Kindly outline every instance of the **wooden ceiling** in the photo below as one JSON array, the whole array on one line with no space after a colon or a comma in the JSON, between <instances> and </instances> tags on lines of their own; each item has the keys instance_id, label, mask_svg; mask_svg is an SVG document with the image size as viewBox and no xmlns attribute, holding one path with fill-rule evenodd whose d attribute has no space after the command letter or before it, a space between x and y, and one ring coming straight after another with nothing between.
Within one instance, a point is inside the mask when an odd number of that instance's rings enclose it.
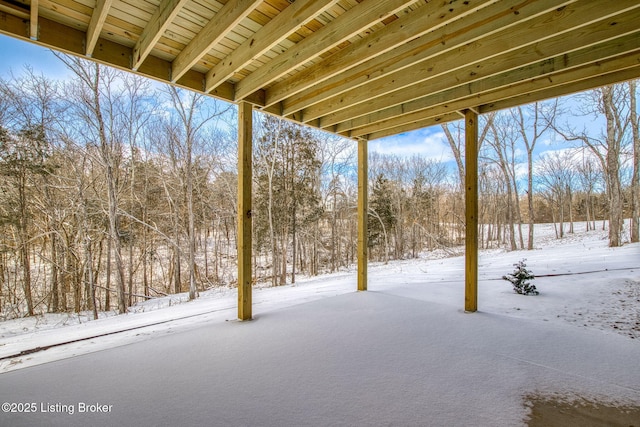
<instances>
[{"instance_id":1,"label":"wooden ceiling","mask_svg":"<svg viewBox=\"0 0 640 427\"><path fill-rule=\"evenodd\" d=\"M207 0L0 0L0 32L5 34L175 84L233 102L248 101L258 109L351 138L375 139L461 118L460 112L469 109L482 113L640 77L640 0Z\"/></svg>"}]
</instances>

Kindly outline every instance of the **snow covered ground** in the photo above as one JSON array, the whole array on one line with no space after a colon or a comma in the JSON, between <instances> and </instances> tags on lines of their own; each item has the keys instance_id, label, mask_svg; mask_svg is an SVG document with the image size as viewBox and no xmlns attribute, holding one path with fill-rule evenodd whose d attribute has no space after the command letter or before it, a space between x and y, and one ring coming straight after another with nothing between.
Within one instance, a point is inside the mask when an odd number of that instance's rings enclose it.
<instances>
[{"instance_id":1,"label":"snow covered ground","mask_svg":"<svg viewBox=\"0 0 640 427\"><path fill-rule=\"evenodd\" d=\"M214 375L218 382L206 385L226 396L216 398L218 414L226 413L233 425L252 425L252 418L236 418L243 395L231 385L238 381L236 363L245 364L247 379L254 375L261 379L254 383L255 414L265 425L326 425L334 416L346 417L343 425L350 425L349 416L371 414L361 425L421 425L427 415L430 425L516 425L523 420L522 400L525 393L557 394L570 400L572 395L615 404L640 405L640 369L636 368L640 352L640 244L627 244L620 248L609 248L605 231L579 232L558 241L554 238L552 225L537 226L535 251L486 251L480 252L478 314L464 314L464 258L426 254L421 259L370 265L368 293L356 293L355 270L301 280L294 286L254 289L254 320L236 329L236 292L230 288L203 293L197 301L179 303L180 297L163 298L135 306L129 314L88 321L73 316L49 315L36 319L18 319L0 323L0 373L0 383L10 383L30 394L29 381L18 379L23 368L63 359L56 364L23 371L33 373L56 367L91 371L99 359L102 367L137 358L144 352L144 364L153 363L169 380L186 381L160 355L167 351L167 357L179 365L196 343L198 355L205 346L207 359L216 361L203 372L188 371L197 385L200 375ZM513 271L513 264L522 259L537 277L533 282L541 293L537 296L518 296L501 277ZM26 350L74 340L78 342L12 358L5 358ZM135 383L153 381L154 372L145 368L134 372ZM276 409L267 406L286 396L290 401ZM68 419L59 419L59 424L46 417L40 419L52 425L70 425ZM16 418L18 425L38 424L34 419ZM369 409L351 406L370 398ZM197 412L189 414L194 425L202 422ZM139 397L152 406L159 404L151 397ZM331 405L338 405L343 412L332 415ZM127 404L111 396L114 406ZM311 388L296 383L302 377ZM64 402L63 395L47 398ZM415 409L422 401L429 409ZM266 364L270 373L257 368ZM310 403L301 394L316 400ZM106 424L115 425L116 417ZM88 420L75 418L81 424Z\"/></svg>"},{"instance_id":2,"label":"snow covered ground","mask_svg":"<svg viewBox=\"0 0 640 427\"><path fill-rule=\"evenodd\" d=\"M494 250L480 251L478 311L564 324L616 333L640 341L640 244L627 244L620 248L608 248L606 230L584 232L584 224L577 223L575 227L579 231L560 240L556 239L552 224L536 226L536 249L532 251L516 251ZM0 322L0 359L30 349L99 335L103 337L17 358L0 360L0 372L7 371L137 341L143 338L189 328L197 324L236 319L236 289L222 288L201 293L201 298L188 303L186 294L160 298L137 304L125 316L117 316L113 313L101 313L98 321L89 320L89 314L55 314ZM371 264L369 268L369 290L386 292L449 306L456 311L464 306L464 256L450 257L441 252L425 253L421 258L404 261L393 261L388 264ZM261 286L254 288L254 313L257 318L263 313L322 298L353 292L355 288L355 270L309 278L299 278L297 284L274 288ZM533 282L541 293L537 296L522 296L514 293L509 283L500 278L513 271L513 264L526 258L527 268L538 277ZM130 329L124 333L114 333Z\"/></svg>"}]
</instances>

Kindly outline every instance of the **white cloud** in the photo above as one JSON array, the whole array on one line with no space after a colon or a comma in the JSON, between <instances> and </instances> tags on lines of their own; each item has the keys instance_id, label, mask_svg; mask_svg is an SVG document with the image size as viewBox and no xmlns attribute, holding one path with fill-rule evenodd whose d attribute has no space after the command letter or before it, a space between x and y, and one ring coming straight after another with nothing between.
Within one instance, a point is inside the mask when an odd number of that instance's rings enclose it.
<instances>
[{"instance_id":1,"label":"white cloud","mask_svg":"<svg viewBox=\"0 0 640 427\"><path fill-rule=\"evenodd\" d=\"M419 155L426 158L444 162L453 160L453 156L445 135L441 130L424 129L417 131L398 135L370 142L370 151L374 151L381 154L391 154L403 157L410 157L414 155Z\"/></svg>"}]
</instances>

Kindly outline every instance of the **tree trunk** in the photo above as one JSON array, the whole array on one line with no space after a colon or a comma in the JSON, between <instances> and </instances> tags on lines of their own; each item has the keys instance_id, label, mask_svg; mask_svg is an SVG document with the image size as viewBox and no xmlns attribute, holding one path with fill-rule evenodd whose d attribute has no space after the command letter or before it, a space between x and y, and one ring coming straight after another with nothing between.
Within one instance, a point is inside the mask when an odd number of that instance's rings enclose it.
<instances>
[{"instance_id":1,"label":"tree trunk","mask_svg":"<svg viewBox=\"0 0 640 427\"><path fill-rule=\"evenodd\" d=\"M619 162L620 148L620 142L616 134L616 116L614 110L613 88L610 86L602 88L603 98L603 103L607 124L606 131L608 145L608 149L606 155L606 164L607 184L609 203L609 246L613 247L617 247L621 245L621 231L623 227L622 202L622 191L620 183L619 174L620 166Z\"/></svg>"},{"instance_id":2,"label":"tree trunk","mask_svg":"<svg viewBox=\"0 0 640 427\"><path fill-rule=\"evenodd\" d=\"M23 271L23 289L25 298L27 305L27 313L30 317L34 315L34 307L32 295L31 278L31 267L29 255L28 219L26 189L26 173L21 170L19 178L19 199L20 217L19 222L20 250L20 254Z\"/></svg>"},{"instance_id":3,"label":"tree trunk","mask_svg":"<svg viewBox=\"0 0 640 427\"><path fill-rule=\"evenodd\" d=\"M630 97L631 101L630 106L630 114L632 130L633 144L633 169L631 189L632 214L631 217L631 242L640 242L640 128L640 118L638 115L636 98L637 86L637 81L630 81L629 84Z\"/></svg>"}]
</instances>

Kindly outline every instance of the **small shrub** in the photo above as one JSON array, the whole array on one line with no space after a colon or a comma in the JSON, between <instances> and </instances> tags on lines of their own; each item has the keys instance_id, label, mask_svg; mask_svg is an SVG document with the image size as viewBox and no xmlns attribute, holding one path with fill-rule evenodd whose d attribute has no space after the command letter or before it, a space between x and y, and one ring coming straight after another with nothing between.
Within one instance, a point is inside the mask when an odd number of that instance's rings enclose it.
<instances>
[{"instance_id":1,"label":"small shrub","mask_svg":"<svg viewBox=\"0 0 640 427\"><path fill-rule=\"evenodd\" d=\"M502 277L505 280L509 281L513 286L514 291L519 294L526 295L539 295L535 285L532 285L528 282L536 277L526 268L525 258L514 265L516 270L512 273Z\"/></svg>"}]
</instances>

